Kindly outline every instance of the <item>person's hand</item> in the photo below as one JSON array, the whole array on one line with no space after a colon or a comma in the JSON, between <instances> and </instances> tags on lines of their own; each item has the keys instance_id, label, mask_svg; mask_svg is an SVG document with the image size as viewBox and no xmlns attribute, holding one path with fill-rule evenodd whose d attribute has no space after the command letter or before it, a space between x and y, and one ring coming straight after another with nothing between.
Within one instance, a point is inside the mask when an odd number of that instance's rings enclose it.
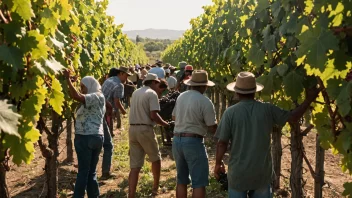
<instances>
[{"instance_id":1,"label":"person's hand","mask_svg":"<svg viewBox=\"0 0 352 198\"><path fill-rule=\"evenodd\" d=\"M71 71L68 69L67 69L63 71L63 73L66 79L69 79L71 76Z\"/></svg>"},{"instance_id":2,"label":"person's hand","mask_svg":"<svg viewBox=\"0 0 352 198\"><path fill-rule=\"evenodd\" d=\"M220 164L216 164L214 168L214 175L217 180L219 180L220 176L218 175L221 173L225 173L226 171L224 163L223 162Z\"/></svg>"}]
</instances>

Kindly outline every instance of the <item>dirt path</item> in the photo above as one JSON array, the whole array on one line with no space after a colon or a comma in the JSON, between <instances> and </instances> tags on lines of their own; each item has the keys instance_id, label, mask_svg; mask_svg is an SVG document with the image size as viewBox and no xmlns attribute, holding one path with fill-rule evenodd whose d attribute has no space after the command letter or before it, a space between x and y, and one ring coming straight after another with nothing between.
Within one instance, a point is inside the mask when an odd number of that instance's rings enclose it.
<instances>
[{"instance_id":1,"label":"dirt path","mask_svg":"<svg viewBox=\"0 0 352 198\"><path fill-rule=\"evenodd\" d=\"M15 198L30 197L30 198L39 197L45 197L45 177L43 168L45 161L37 147L36 157L30 165L22 165L18 167L13 165L11 170L7 175L7 180L11 196ZM122 133L118 133L114 138L114 147L113 170L115 177L104 181L99 180L101 197L105 198L122 197L127 197L128 185L129 164L128 151L128 138L127 133L128 125L126 117L123 121L123 125L125 129ZM325 164L326 171L325 176L326 184L324 188L324 197L340 197L343 190L343 183L347 181L352 181L352 177L342 172L339 166L339 157L332 154L331 151L326 151ZM172 157L171 147L166 147L161 144L161 139L159 134L159 143L163 159L162 164L161 180L160 184L162 187L158 196L160 198L164 197L166 198L175 197L176 175L176 167ZM74 165L62 163L66 156L66 133L61 135L60 144L60 151L62 151L59 158L60 167L59 172L59 197L72 197L73 189L76 176L76 169ZM289 188L289 172L291 160L288 143L290 138L283 136L282 142L284 148L282 162L282 177L281 188L287 193L287 197L290 197ZM146 163L142 169L138 186L138 197L150 197L153 178L152 177L150 163ZM315 160L315 133L311 132L304 140L305 149L309 160L314 166ZM220 185L211 177L210 184L207 188L207 197L226 197L226 193L220 190ZM314 193L313 179L311 177L306 164L304 164L305 173L304 176L306 197L313 197ZM214 155L215 145L209 137L207 140L207 147L210 163L210 171L214 166ZM98 166L98 176L101 176L101 160ZM189 195L191 195L191 189L189 189Z\"/></svg>"}]
</instances>

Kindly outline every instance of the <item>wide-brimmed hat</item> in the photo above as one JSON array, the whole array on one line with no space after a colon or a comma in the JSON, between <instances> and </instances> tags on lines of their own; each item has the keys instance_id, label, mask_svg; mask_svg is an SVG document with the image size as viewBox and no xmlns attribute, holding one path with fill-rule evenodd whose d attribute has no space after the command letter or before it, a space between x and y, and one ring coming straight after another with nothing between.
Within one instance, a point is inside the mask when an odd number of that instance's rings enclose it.
<instances>
[{"instance_id":1,"label":"wide-brimmed hat","mask_svg":"<svg viewBox=\"0 0 352 198\"><path fill-rule=\"evenodd\" d=\"M132 75L129 70L129 68L124 66L120 66L118 69L118 70L127 74L130 76Z\"/></svg>"},{"instance_id":2,"label":"wide-brimmed hat","mask_svg":"<svg viewBox=\"0 0 352 198\"><path fill-rule=\"evenodd\" d=\"M236 81L227 85L227 89L234 92L242 94L249 94L257 92L263 90L264 86L261 84L256 82L256 79L254 74L250 72L240 72L237 76Z\"/></svg>"},{"instance_id":3,"label":"wide-brimmed hat","mask_svg":"<svg viewBox=\"0 0 352 198\"><path fill-rule=\"evenodd\" d=\"M192 74L191 78L187 80L184 81L184 85L185 84L189 86L213 86L216 84L208 79L208 75L206 71L202 70L195 70Z\"/></svg>"},{"instance_id":4,"label":"wide-brimmed hat","mask_svg":"<svg viewBox=\"0 0 352 198\"><path fill-rule=\"evenodd\" d=\"M160 81L157 75L153 73L148 73L143 81L143 83L146 81L153 80L159 82L160 82Z\"/></svg>"}]
</instances>

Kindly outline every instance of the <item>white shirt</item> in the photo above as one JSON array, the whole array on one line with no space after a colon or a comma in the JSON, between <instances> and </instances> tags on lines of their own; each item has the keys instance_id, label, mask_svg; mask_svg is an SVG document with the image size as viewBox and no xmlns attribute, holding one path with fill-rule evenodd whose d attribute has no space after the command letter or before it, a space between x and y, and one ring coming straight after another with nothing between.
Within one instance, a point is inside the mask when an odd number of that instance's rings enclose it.
<instances>
[{"instance_id":1,"label":"white shirt","mask_svg":"<svg viewBox=\"0 0 352 198\"><path fill-rule=\"evenodd\" d=\"M199 92L194 90L189 90L182 93L177 99L175 107L172 114L175 118L175 124L174 133L188 133L197 134L203 136L205 136L208 130L208 126L212 126L216 124L215 108L213 104L209 98L203 95Z\"/></svg>"},{"instance_id":2,"label":"white shirt","mask_svg":"<svg viewBox=\"0 0 352 198\"><path fill-rule=\"evenodd\" d=\"M171 76L167 78L168 87L171 89L175 88L177 83L177 79L175 77Z\"/></svg>"},{"instance_id":3,"label":"white shirt","mask_svg":"<svg viewBox=\"0 0 352 198\"><path fill-rule=\"evenodd\" d=\"M153 73L157 75L159 79L160 78L165 78L165 70L161 67L155 67L151 69L150 69L148 73Z\"/></svg>"}]
</instances>

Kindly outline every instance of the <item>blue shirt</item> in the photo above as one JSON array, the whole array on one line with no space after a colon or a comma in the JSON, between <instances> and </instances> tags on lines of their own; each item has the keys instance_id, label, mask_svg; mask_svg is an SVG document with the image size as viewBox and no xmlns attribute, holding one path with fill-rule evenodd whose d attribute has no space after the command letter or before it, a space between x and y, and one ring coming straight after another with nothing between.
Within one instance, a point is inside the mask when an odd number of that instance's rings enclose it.
<instances>
[{"instance_id":1,"label":"blue shirt","mask_svg":"<svg viewBox=\"0 0 352 198\"><path fill-rule=\"evenodd\" d=\"M121 80L116 76L114 76L109 78L103 83L102 87L102 91L107 101L110 102L114 107L114 99L122 99L124 95L124 86L121 82Z\"/></svg>"},{"instance_id":2,"label":"blue shirt","mask_svg":"<svg viewBox=\"0 0 352 198\"><path fill-rule=\"evenodd\" d=\"M155 67L151 69L150 69L148 73L153 73L157 75L159 79L160 78L165 78L165 70L161 67Z\"/></svg>"}]
</instances>

